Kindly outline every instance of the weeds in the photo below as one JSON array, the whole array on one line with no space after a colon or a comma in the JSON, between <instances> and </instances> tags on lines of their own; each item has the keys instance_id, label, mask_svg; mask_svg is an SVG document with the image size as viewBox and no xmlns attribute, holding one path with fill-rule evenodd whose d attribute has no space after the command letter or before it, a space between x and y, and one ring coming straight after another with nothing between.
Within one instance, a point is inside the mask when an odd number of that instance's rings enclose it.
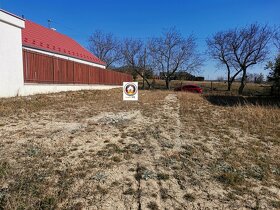
<instances>
[{"instance_id":1,"label":"weeds","mask_svg":"<svg viewBox=\"0 0 280 210\"><path fill-rule=\"evenodd\" d=\"M40 149L36 147L29 147L28 149L27 147L26 154L31 157L35 157L35 156L39 155L40 151Z\"/></svg>"},{"instance_id":2,"label":"weeds","mask_svg":"<svg viewBox=\"0 0 280 210\"><path fill-rule=\"evenodd\" d=\"M278 200L273 200L272 199L271 204L273 207L273 208L280 209L280 201Z\"/></svg>"},{"instance_id":3,"label":"weeds","mask_svg":"<svg viewBox=\"0 0 280 210\"><path fill-rule=\"evenodd\" d=\"M155 202L152 201L148 203L147 208L151 209L152 210L159 210L158 204Z\"/></svg>"},{"instance_id":4,"label":"weeds","mask_svg":"<svg viewBox=\"0 0 280 210\"><path fill-rule=\"evenodd\" d=\"M169 190L165 188L161 188L160 191L160 193L161 199L166 200L169 198L168 191Z\"/></svg>"},{"instance_id":5,"label":"weeds","mask_svg":"<svg viewBox=\"0 0 280 210\"><path fill-rule=\"evenodd\" d=\"M216 179L220 182L224 184L233 186L242 184L244 182L244 178L237 172L224 172L226 173L222 173L216 176Z\"/></svg>"},{"instance_id":6,"label":"weeds","mask_svg":"<svg viewBox=\"0 0 280 210\"><path fill-rule=\"evenodd\" d=\"M9 167L9 164L6 162L0 162L0 177L1 179L5 177L7 175Z\"/></svg>"},{"instance_id":7,"label":"weeds","mask_svg":"<svg viewBox=\"0 0 280 210\"><path fill-rule=\"evenodd\" d=\"M182 197L187 201L191 202L195 201L195 196L189 193L187 193Z\"/></svg>"},{"instance_id":8,"label":"weeds","mask_svg":"<svg viewBox=\"0 0 280 210\"><path fill-rule=\"evenodd\" d=\"M54 197L47 197L38 202L38 204L36 206L39 208L37 209L44 210L54 210L58 207L56 205L57 203Z\"/></svg>"},{"instance_id":9,"label":"weeds","mask_svg":"<svg viewBox=\"0 0 280 210\"><path fill-rule=\"evenodd\" d=\"M96 173L91 179L99 183L105 183L106 180L108 176L104 173L104 172L100 171Z\"/></svg>"},{"instance_id":10,"label":"weeds","mask_svg":"<svg viewBox=\"0 0 280 210\"><path fill-rule=\"evenodd\" d=\"M161 180L165 181L169 179L169 175L164 173L158 173L157 175L157 179L160 180Z\"/></svg>"},{"instance_id":11,"label":"weeds","mask_svg":"<svg viewBox=\"0 0 280 210\"><path fill-rule=\"evenodd\" d=\"M132 195L136 194L136 191L134 189L130 188L123 192L124 195Z\"/></svg>"}]
</instances>

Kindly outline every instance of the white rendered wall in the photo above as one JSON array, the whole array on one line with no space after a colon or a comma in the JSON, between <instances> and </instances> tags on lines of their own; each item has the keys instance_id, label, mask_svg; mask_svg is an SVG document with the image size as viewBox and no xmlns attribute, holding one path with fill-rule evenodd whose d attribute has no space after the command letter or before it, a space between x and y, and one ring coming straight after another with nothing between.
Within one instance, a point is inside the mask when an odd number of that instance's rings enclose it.
<instances>
[{"instance_id":1,"label":"white rendered wall","mask_svg":"<svg viewBox=\"0 0 280 210\"><path fill-rule=\"evenodd\" d=\"M23 20L5 12L0 10L0 97L12 97L17 95L24 84L23 72L22 49L22 44L21 29L24 28L24 22Z\"/></svg>"},{"instance_id":2,"label":"white rendered wall","mask_svg":"<svg viewBox=\"0 0 280 210\"><path fill-rule=\"evenodd\" d=\"M67 91L71 91L88 90L103 90L116 88L120 88L122 86L104 85L64 85L54 84L56 85L48 84L25 84L21 89L19 93L19 96L25 96L37 94L51 93Z\"/></svg>"}]
</instances>

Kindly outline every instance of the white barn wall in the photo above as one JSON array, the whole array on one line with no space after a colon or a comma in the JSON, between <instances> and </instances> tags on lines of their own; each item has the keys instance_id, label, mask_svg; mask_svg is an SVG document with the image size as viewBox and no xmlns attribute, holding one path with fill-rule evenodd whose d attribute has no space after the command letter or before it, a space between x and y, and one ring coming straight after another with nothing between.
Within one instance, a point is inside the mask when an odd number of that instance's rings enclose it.
<instances>
[{"instance_id":1,"label":"white barn wall","mask_svg":"<svg viewBox=\"0 0 280 210\"><path fill-rule=\"evenodd\" d=\"M21 29L24 28L24 20L23 20L5 12L0 10L0 97L12 97L17 95L24 84L23 71L22 48L22 42Z\"/></svg>"},{"instance_id":2,"label":"white barn wall","mask_svg":"<svg viewBox=\"0 0 280 210\"><path fill-rule=\"evenodd\" d=\"M66 85L53 84L55 85L49 84L26 84L20 89L19 96L25 96L37 94L55 93L57 92L70 91L89 90L106 90L115 88L119 88L122 86L106 85L72 85L64 84Z\"/></svg>"}]
</instances>

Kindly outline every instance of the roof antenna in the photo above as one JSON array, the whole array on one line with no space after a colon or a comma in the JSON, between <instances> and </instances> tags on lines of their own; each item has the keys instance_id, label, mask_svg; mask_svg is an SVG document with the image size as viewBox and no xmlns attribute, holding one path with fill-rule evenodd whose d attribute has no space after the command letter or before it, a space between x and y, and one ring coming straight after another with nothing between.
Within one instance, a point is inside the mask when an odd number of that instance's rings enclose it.
<instances>
[{"instance_id":1,"label":"roof antenna","mask_svg":"<svg viewBox=\"0 0 280 210\"><path fill-rule=\"evenodd\" d=\"M52 20L50 19L48 19L48 28L51 29L51 24Z\"/></svg>"}]
</instances>

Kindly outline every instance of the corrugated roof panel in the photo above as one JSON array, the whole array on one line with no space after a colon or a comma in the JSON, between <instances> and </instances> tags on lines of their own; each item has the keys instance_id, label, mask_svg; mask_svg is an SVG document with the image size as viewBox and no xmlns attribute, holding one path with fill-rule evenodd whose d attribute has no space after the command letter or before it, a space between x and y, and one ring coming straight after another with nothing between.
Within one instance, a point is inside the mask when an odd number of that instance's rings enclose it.
<instances>
[{"instance_id":1,"label":"corrugated roof panel","mask_svg":"<svg viewBox=\"0 0 280 210\"><path fill-rule=\"evenodd\" d=\"M105 65L105 63L91 53L71 38L56 31L52 30L30 21L26 19L25 23L25 27L22 31L22 38L23 46L30 47L43 50L50 52L61 54L77 58L83 60L103 65Z\"/></svg>"}]
</instances>

